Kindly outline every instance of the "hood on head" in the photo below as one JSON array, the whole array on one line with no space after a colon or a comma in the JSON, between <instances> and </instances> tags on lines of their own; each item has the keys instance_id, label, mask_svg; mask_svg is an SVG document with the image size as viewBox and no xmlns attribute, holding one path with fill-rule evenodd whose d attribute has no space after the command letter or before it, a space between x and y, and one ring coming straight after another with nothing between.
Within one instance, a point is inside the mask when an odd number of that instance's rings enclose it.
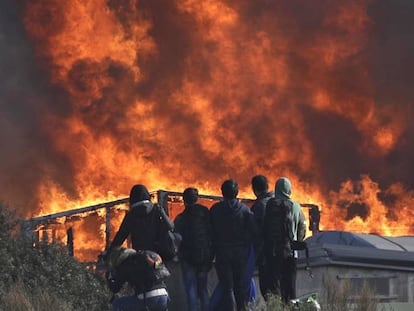
<instances>
[{"instance_id":1,"label":"hood on head","mask_svg":"<svg viewBox=\"0 0 414 311\"><path fill-rule=\"evenodd\" d=\"M146 187L145 186L141 184L137 184L132 187L130 191L130 195L129 199L130 205L133 205L134 203L146 200L150 200L151 198L150 194Z\"/></svg>"},{"instance_id":2,"label":"hood on head","mask_svg":"<svg viewBox=\"0 0 414 311\"><path fill-rule=\"evenodd\" d=\"M108 262L110 266L114 268L118 267L121 263L127 259L127 258L136 254L136 250L130 248L126 248L121 247L114 249L113 249L109 255Z\"/></svg>"},{"instance_id":3,"label":"hood on head","mask_svg":"<svg viewBox=\"0 0 414 311\"><path fill-rule=\"evenodd\" d=\"M140 216L144 216L150 214L154 207L154 205L151 201L147 200L142 200L144 201L140 201L136 202L130 206L130 213L132 213L135 215Z\"/></svg>"},{"instance_id":4,"label":"hood on head","mask_svg":"<svg viewBox=\"0 0 414 311\"><path fill-rule=\"evenodd\" d=\"M275 188L275 196L278 198L285 198L289 199L291 194L291 183L289 179L285 177L281 177L276 181Z\"/></svg>"}]
</instances>

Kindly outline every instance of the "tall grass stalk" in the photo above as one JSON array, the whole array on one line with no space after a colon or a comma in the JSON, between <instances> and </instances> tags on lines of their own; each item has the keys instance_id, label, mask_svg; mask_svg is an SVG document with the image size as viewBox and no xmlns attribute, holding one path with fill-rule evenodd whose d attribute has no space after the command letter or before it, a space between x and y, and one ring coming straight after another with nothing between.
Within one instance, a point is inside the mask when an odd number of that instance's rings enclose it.
<instances>
[{"instance_id":1,"label":"tall grass stalk","mask_svg":"<svg viewBox=\"0 0 414 311\"><path fill-rule=\"evenodd\" d=\"M60 300L59 298L43 290L37 289L33 291L26 286L22 283L18 282L11 287L4 297L3 305L5 310L24 311L53 311L57 310L64 311L71 311L75 309L65 302Z\"/></svg>"}]
</instances>

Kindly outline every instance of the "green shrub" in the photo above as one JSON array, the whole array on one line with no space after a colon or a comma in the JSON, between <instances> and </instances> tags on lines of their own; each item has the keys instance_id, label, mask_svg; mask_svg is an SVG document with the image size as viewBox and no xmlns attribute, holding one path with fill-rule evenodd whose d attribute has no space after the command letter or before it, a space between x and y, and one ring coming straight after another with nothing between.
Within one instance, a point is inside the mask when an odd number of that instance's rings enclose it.
<instances>
[{"instance_id":1,"label":"green shrub","mask_svg":"<svg viewBox=\"0 0 414 311\"><path fill-rule=\"evenodd\" d=\"M108 300L110 295L103 277L68 255L65 245L40 243L35 246L29 241L17 234L13 234L17 223L4 206L0 203L0 298L0 310L65 310L89 310L108 310Z\"/></svg>"}]
</instances>

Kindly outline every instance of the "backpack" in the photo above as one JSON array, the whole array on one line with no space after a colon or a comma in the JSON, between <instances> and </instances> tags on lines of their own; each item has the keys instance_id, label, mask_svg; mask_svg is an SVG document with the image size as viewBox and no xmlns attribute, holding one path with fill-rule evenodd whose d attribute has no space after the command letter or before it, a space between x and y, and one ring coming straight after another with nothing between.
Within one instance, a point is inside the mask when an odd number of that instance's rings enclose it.
<instances>
[{"instance_id":1,"label":"backpack","mask_svg":"<svg viewBox=\"0 0 414 311\"><path fill-rule=\"evenodd\" d=\"M129 248L118 248L111 251L107 257L107 262L108 266L106 274L108 282L110 282L117 279L119 274L127 273L125 281L126 281L140 291L153 287L154 285L163 281L170 277L170 272L165 265L160 255L155 252L148 250L137 250Z\"/></svg>"},{"instance_id":2,"label":"backpack","mask_svg":"<svg viewBox=\"0 0 414 311\"><path fill-rule=\"evenodd\" d=\"M145 274L144 278L147 285L150 286L161 281L163 281L170 277L170 272L164 263L160 255L152 251L146 250L138 250L137 255L143 257L145 265Z\"/></svg>"},{"instance_id":3,"label":"backpack","mask_svg":"<svg viewBox=\"0 0 414 311\"><path fill-rule=\"evenodd\" d=\"M173 227L161 231L155 243L155 249L160 256L161 256L164 261L169 261L174 259L178 254L179 249L182 239L181 235L177 232L175 232ZM165 219L168 217L162 209L158 204L153 206L159 211L161 221L169 222L169 219Z\"/></svg>"},{"instance_id":4,"label":"backpack","mask_svg":"<svg viewBox=\"0 0 414 311\"><path fill-rule=\"evenodd\" d=\"M183 223L183 241L180 249L183 259L193 266L198 267L204 266L209 269L211 266L213 256L208 214L208 209L204 210L202 206L196 204L191 211L189 210L184 211L181 216Z\"/></svg>"},{"instance_id":5,"label":"backpack","mask_svg":"<svg viewBox=\"0 0 414 311\"><path fill-rule=\"evenodd\" d=\"M293 249L292 212L293 203L289 200L276 198L271 198L266 205L266 215L264 221L264 251L266 255L274 257L279 257L283 258L292 257Z\"/></svg>"},{"instance_id":6,"label":"backpack","mask_svg":"<svg viewBox=\"0 0 414 311\"><path fill-rule=\"evenodd\" d=\"M167 230L161 234L156 244L156 249L157 251L163 259L163 260L168 261L172 260L177 256L178 252L181 242L182 238L180 234L176 232L172 229L168 230Z\"/></svg>"}]
</instances>

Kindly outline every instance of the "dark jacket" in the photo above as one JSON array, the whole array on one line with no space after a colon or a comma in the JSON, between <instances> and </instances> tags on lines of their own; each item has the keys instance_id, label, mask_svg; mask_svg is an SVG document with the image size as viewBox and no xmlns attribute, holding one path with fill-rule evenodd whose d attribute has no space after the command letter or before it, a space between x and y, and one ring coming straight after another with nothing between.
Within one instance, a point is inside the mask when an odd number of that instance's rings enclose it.
<instances>
[{"instance_id":1,"label":"dark jacket","mask_svg":"<svg viewBox=\"0 0 414 311\"><path fill-rule=\"evenodd\" d=\"M216 250L220 248L239 247L241 246L246 247L250 245L256 233L256 229L252 211L244 204L236 199L231 200L224 200L213 205L210 211L210 217L212 228L212 234L213 246Z\"/></svg>"},{"instance_id":2,"label":"dark jacket","mask_svg":"<svg viewBox=\"0 0 414 311\"><path fill-rule=\"evenodd\" d=\"M177 216L174 222L175 230L177 232L182 236L182 240L179 251L179 258L200 269L208 271L211 267L212 263L212 247L211 232L210 217L208 208L199 204L192 204L190 205L186 205L185 210Z\"/></svg>"},{"instance_id":3,"label":"dark jacket","mask_svg":"<svg viewBox=\"0 0 414 311\"><path fill-rule=\"evenodd\" d=\"M251 209L254 215L255 222L257 234L255 241L255 247L257 262L257 264L263 264L263 256L262 252L263 248L263 232L265 215L266 205L269 200L274 196L274 192L265 192L256 198L253 204Z\"/></svg>"},{"instance_id":4,"label":"dark jacket","mask_svg":"<svg viewBox=\"0 0 414 311\"><path fill-rule=\"evenodd\" d=\"M265 213L266 205L270 198L274 197L274 192L265 192L257 198L254 202L251 208L252 212L253 212L256 225L257 229L260 232L262 230L264 222Z\"/></svg>"},{"instance_id":5,"label":"dark jacket","mask_svg":"<svg viewBox=\"0 0 414 311\"><path fill-rule=\"evenodd\" d=\"M136 294L141 294L153 290L153 289L166 288L164 281L155 281L150 270L146 261L146 257L140 253L136 253L122 261L118 266L107 275L107 281L109 289L114 293L119 292L123 285L127 283L134 288Z\"/></svg>"},{"instance_id":6,"label":"dark jacket","mask_svg":"<svg viewBox=\"0 0 414 311\"><path fill-rule=\"evenodd\" d=\"M169 219L162 208L148 200L137 202L132 205L130 211L125 216L111 244L110 249L121 246L127 237L131 235L132 248L137 250L141 249L152 250L156 250L156 241L160 238L161 234L174 227L172 222Z\"/></svg>"}]
</instances>

